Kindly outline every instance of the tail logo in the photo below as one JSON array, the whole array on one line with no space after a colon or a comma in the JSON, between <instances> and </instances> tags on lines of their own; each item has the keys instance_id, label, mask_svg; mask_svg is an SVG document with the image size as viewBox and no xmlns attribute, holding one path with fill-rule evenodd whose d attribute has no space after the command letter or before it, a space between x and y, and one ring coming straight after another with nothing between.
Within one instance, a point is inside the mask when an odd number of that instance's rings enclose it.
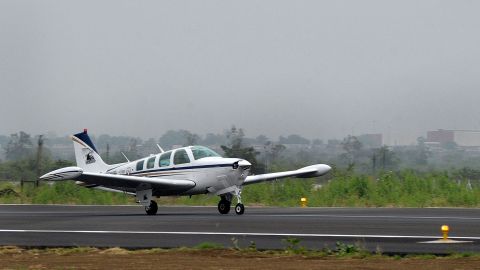
<instances>
[{"instance_id":1,"label":"tail logo","mask_svg":"<svg viewBox=\"0 0 480 270\"><path fill-rule=\"evenodd\" d=\"M95 159L93 155L92 156L93 151L91 151L86 155L85 159L86 157L86 164L90 164L95 163L96 160Z\"/></svg>"}]
</instances>

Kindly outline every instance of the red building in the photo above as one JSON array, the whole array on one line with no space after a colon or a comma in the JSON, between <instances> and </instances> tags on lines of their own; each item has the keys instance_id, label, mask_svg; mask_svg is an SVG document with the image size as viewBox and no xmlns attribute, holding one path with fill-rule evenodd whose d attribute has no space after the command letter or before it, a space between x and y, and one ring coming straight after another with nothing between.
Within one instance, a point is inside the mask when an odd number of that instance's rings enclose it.
<instances>
[{"instance_id":1,"label":"red building","mask_svg":"<svg viewBox=\"0 0 480 270\"><path fill-rule=\"evenodd\" d=\"M455 138L455 132L452 130L447 130L439 129L441 130L433 131L428 131L427 133L427 137L426 141L429 142L434 142L443 144L445 143L454 142Z\"/></svg>"}]
</instances>

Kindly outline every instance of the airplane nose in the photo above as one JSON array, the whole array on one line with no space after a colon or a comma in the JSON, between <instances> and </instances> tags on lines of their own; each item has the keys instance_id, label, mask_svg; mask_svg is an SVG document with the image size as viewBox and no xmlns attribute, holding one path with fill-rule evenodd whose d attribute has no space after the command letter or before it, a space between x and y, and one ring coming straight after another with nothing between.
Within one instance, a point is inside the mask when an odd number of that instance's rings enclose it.
<instances>
[{"instance_id":1,"label":"airplane nose","mask_svg":"<svg viewBox=\"0 0 480 270\"><path fill-rule=\"evenodd\" d=\"M246 170L250 169L251 165L251 163L246 160L240 160L235 162L234 162L232 166L233 169L241 168L242 170Z\"/></svg>"},{"instance_id":2,"label":"airplane nose","mask_svg":"<svg viewBox=\"0 0 480 270\"><path fill-rule=\"evenodd\" d=\"M238 162L238 165L243 168L246 167L250 167L252 164L246 160L242 160Z\"/></svg>"}]
</instances>

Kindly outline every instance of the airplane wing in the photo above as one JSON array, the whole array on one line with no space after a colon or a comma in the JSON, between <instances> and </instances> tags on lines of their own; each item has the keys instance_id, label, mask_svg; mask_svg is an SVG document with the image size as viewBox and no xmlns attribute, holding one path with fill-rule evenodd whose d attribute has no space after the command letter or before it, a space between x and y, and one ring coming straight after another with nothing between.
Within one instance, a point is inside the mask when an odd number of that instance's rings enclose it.
<instances>
[{"instance_id":1,"label":"airplane wing","mask_svg":"<svg viewBox=\"0 0 480 270\"><path fill-rule=\"evenodd\" d=\"M183 180L159 178L140 177L136 176L108 174L103 173L85 172L80 167L67 167L50 172L40 177L40 179L50 181L73 180L81 181L88 184L94 184L111 187L135 188L143 184L150 184L152 187L164 190L187 190L194 187L196 185L194 181L188 180Z\"/></svg>"},{"instance_id":2,"label":"airplane wing","mask_svg":"<svg viewBox=\"0 0 480 270\"><path fill-rule=\"evenodd\" d=\"M298 170L281 172L264 174L258 175L247 176L243 184L243 185L247 185L261 182L265 181L269 181L277 179L289 177L306 178L315 177L323 175L330 171L331 167L325 164L317 164L313 165L299 169Z\"/></svg>"}]
</instances>

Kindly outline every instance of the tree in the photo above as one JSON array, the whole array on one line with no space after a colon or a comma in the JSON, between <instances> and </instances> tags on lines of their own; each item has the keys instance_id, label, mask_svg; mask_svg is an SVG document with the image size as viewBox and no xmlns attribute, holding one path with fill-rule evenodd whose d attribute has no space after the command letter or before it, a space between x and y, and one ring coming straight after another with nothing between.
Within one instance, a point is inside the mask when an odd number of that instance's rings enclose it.
<instances>
[{"instance_id":1,"label":"tree","mask_svg":"<svg viewBox=\"0 0 480 270\"><path fill-rule=\"evenodd\" d=\"M20 133L11 134L10 139L6 147L6 160L17 160L26 158L32 155L33 151L33 146L30 135L22 131L18 132Z\"/></svg>"},{"instance_id":2,"label":"tree","mask_svg":"<svg viewBox=\"0 0 480 270\"><path fill-rule=\"evenodd\" d=\"M185 142L184 146L189 146L197 144L200 139L200 136L196 134L190 132L186 130L184 130L184 134L183 135L185 138L186 144Z\"/></svg>"},{"instance_id":3,"label":"tree","mask_svg":"<svg viewBox=\"0 0 480 270\"><path fill-rule=\"evenodd\" d=\"M353 166L355 163L358 157L361 150L362 146L361 142L354 136L349 135L349 136L344 139L341 144L345 152L345 158L348 160L349 166Z\"/></svg>"},{"instance_id":4,"label":"tree","mask_svg":"<svg viewBox=\"0 0 480 270\"><path fill-rule=\"evenodd\" d=\"M298 144L309 145L310 143L311 142L307 139L301 136L296 134L291 134L293 135L290 135L286 138L282 136L279 137L279 143L282 144Z\"/></svg>"},{"instance_id":5,"label":"tree","mask_svg":"<svg viewBox=\"0 0 480 270\"><path fill-rule=\"evenodd\" d=\"M201 144L209 146L215 145L219 145L224 144L227 142L225 135L219 134L208 133L205 137L206 138L201 141Z\"/></svg>"},{"instance_id":6,"label":"tree","mask_svg":"<svg viewBox=\"0 0 480 270\"><path fill-rule=\"evenodd\" d=\"M264 155L265 161L264 159L265 165L265 169L267 172L270 168L271 164L275 162L278 158L280 155L286 148L285 145L272 143L271 141L267 141L264 145L264 151L265 149Z\"/></svg>"},{"instance_id":7,"label":"tree","mask_svg":"<svg viewBox=\"0 0 480 270\"><path fill-rule=\"evenodd\" d=\"M415 160L418 165L427 165L428 161L428 157L432 154L431 153L428 148L425 144L426 139L422 137L418 137L417 139L417 143Z\"/></svg>"},{"instance_id":8,"label":"tree","mask_svg":"<svg viewBox=\"0 0 480 270\"><path fill-rule=\"evenodd\" d=\"M179 145L185 146L189 145L193 145L197 143L201 139L199 135L195 134L192 133L186 130L169 130L164 134L160 137L159 141L161 146L165 149L170 149L174 146Z\"/></svg>"},{"instance_id":9,"label":"tree","mask_svg":"<svg viewBox=\"0 0 480 270\"><path fill-rule=\"evenodd\" d=\"M268 143L269 143L269 141L268 137L267 137L264 135L260 135L255 138L256 143L264 145Z\"/></svg>"},{"instance_id":10,"label":"tree","mask_svg":"<svg viewBox=\"0 0 480 270\"><path fill-rule=\"evenodd\" d=\"M457 150L458 145L454 142L453 141L449 142L446 142L441 144L442 148L446 149L444 150L452 151Z\"/></svg>"},{"instance_id":11,"label":"tree","mask_svg":"<svg viewBox=\"0 0 480 270\"><path fill-rule=\"evenodd\" d=\"M151 138L150 138L145 141L144 142L142 146L143 151L142 151L141 155L144 156L152 154L157 153L159 152L159 148L157 147L157 143L155 139Z\"/></svg>"},{"instance_id":12,"label":"tree","mask_svg":"<svg viewBox=\"0 0 480 270\"><path fill-rule=\"evenodd\" d=\"M394 152L389 149L388 146L385 145L380 148L374 151L373 157L374 167L374 171L375 169L375 163L379 165L382 169L383 170L392 170L396 169L399 161Z\"/></svg>"},{"instance_id":13,"label":"tree","mask_svg":"<svg viewBox=\"0 0 480 270\"><path fill-rule=\"evenodd\" d=\"M141 155L138 150L138 146L140 142L136 139L132 137L129 143L128 148L125 154L130 160L134 160L140 158L141 156Z\"/></svg>"}]
</instances>

